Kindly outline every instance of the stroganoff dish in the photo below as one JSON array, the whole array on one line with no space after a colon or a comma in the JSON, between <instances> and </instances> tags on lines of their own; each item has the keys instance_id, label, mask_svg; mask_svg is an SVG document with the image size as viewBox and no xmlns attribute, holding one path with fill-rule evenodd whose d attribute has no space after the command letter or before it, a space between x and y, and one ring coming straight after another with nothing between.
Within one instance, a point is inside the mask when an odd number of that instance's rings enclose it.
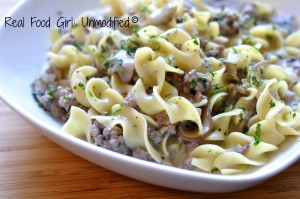
<instances>
[{"instance_id":1,"label":"stroganoff dish","mask_svg":"<svg viewBox=\"0 0 300 199\"><path fill-rule=\"evenodd\" d=\"M277 150L287 136L300 136L300 86L298 77L300 73L300 34L296 21L291 17L276 13L270 6L260 3L218 0L204 1L162 0L114 1L102 0L100 4L99 10L87 11L80 16L73 27L67 30L53 29L51 36L51 50L47 53L49 69L33 82L34 96L39 104L54 117L64 122L63 131L98 146L133 157L176 167L204 172L224 174L234 174L243 172L249 167L263 166L268 160L268 155ZM111 17L117 17L124 20L129 19L129 27L102 27L97 21L107 20ZM137 23L133 23L132 17L138 18Z\"/></svg>"}]
</instances>

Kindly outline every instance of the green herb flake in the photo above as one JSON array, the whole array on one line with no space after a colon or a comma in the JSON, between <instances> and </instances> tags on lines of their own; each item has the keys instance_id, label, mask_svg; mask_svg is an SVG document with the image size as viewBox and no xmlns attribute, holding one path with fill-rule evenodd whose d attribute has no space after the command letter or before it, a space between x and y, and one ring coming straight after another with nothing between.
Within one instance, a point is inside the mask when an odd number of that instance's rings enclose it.
<instances>
[{"instance_id":1,"label":"green herb flake","mask_svg":"<svg viewBox=\"0 0 300 199\"><path fill-rule=\"evenodd\" d=\"M93 93L89 90L88 93L90 97L94 97Z\"/></svg>"},{"instance_id":2,"label":"green herb flake","mask_svg":"<svg viewBox=\"0 0 300 199\"><path fill-rule=\"evenodd\" d=\"M135 41L131 39L126 39L128 40L123 40L120 42L121 44L120 48L123 50L124 50L128 53L127 54L131 55L135 54L136 51L140 46L139 42Z\"/></svg>"},{"instance_id":3,"label":"green herb flake","mask_svg":"<svg viewBox=\"0 0 300 199\"><path fill-rule=\"evenodd\" d=\"M269 108L275 107L276 104L274 104L276 103L272 101L274 100L270 100L269 104Z\"/></svg>"},{"instance_id":4,"label":"green herb flake","mask_svg":"<svg viewBox=\"0 0 300 199\"><path fill-rule=\"evenodd\" d=\"M217 72L209 71L210 75L213 77L215 77L216 73Z\"/></svg>"},{"instance_id":5,"label":"green herb flake","mask_svg":"<svg viewBox=\"0 0 300 199\"><path fill-rule=\"evenodd\" d=\"M50 100L52 103L55 99L56 98L55 94L55 90L54 89L50 89L48 92L48 93L50 97Z\"/></svg>"},{"instance_id":6,"label":"green herb flake","mask_svg":"<svg viewBox=\"0 0 300 199\"><path fill-rule=\"evenodd\" d=\"M295 118L296 117L296 113L293 113L292 117Z\"/></svg>"},{"instance_id":7,"label":"green herb flake","mask_svg":"<svg viewBox=\"0 0 300 199\"><path fill-rule=\"evenodd\" d=\"M191 90L194 90L195 89L197 85L197 81L194 79L193 79L189 86L190 91Z\"/></svg>"},{"instance_id":8,"label":"green herb flake","mask_svg":"<svg viewBox=\"0 0 300 199\"><path fill-rule=\"evenodd\" d=\"M265 35L265 38L268 40L272 40L273 39L273 35L268 33Z\"/></svg>"},{"instance_id":9,"label":"green herb flake","mask_svg":"<svg viewBox=\"0 0 300 199\"><path fill-rule=\"evenodd\" d=\"M165 98L167 98L173 95L172 93L165 95Z\"/></svg>"},{"instance_id":10,"label":"green herb flake","mask_svg":"<svg viewBox=\"0 0 300 199\"><path fill-rule=\"evenodd\" d=\"M145 88L146 86L146 85L144 81L144 79L145 78L141 77L141 80L144 86Z\"/></svg>"},{"instance_id":11,"label":"green herb flake","mask_svg":"<svg viewBox=\"0 0 300 199\"><path fill-rule=\"evenodd\" d=\"M211 173L216 173L218 170L219 169L215 167L211 169Z\"/></svg>"},{"instance_id":12,"label":"green herb flake","mask_svg":"<svg viewBox=\"0 0 300 199\"><path fill-rule=\"evenodd\" d=\"M75 46L77 50L82 51L82 49L81 45L78 41L74 41L73 44L73 46Z\"/></svg>"},{"instance_id":13,"label":"green herb flake","mask_svg":"<svg viewBox=\"0 0 300 199\"><path fill-rule=\"evenodd\" d=\"M138 9L140 12L146 13L150 13L150 11L148 7L142 4L139 4Z\"/></svg>"},{"instance_id":14,"label":"green herb flake","mask_svg":"<svg viewBox=\"0 0 300 199\"><path fill-rule=\"evenodd\" d=\"M118 104L120 105L120 108L116 110L113 114L114 115L115 115L121 112L123 107L124 107L124 104L122 103Z\"/></svg>"},{"instance_id":15,"label":"green herb flake","mask_svg":"<svg viewBox=\"0 0 300 199\"><path fill-rule=\"evenodd\" d=\"M197 39L194 39L193 42L195 45L200 45Z\"/></svg>"},{"instance_id":16,"label":"green herb flake","mask_svg":"<svg viewBox=\"0 0 300 199\"><path fill-rule=\"evenodd\" d=\"M218 85L216 85L212 86L213 91L212 89L212 94L215 94L223 92L227 92L228 91L227 87L218 87Z\"/></svg>"},{"instance_id":17,"label":"green herb flake","mask_svg":"<svg viewBox=\"0 0 300 199\"><path fill-rule=\"evenodd\" d=\"M105 53L109 52L109 48L105 46L101 45L101 53Z\"/></svg>"},{"instance_id":18,"label":"green herb flake","mask_svg":"<svg viewBox=\"0 0 300 199\"><path fill-rule=\"evenodd\" d=\"M135 27L134 26L132 30L133 34L137 37L140 37L138 33L139 29L140 28L136 26Z\"/></svg>"},{"instance_id":19,"label":"green herb flake","mask_svg":"<svg viewBox=\"0 0 300 199\"><path fill-rule=\"evenodd\" d=\"M259 144L261 141L261 125L259 122L256 127L256 130L254 136L255 141L254 144L255 146Z\"/></svg>"},{"instance_id":20,"label":"green herb flake","mask_svg":"<svg viewBox=\"0 0 300 199\"><path fill-rule=\"evenodd\" d=\"M256 86L257 89L261 84L260 81L258 81L256 76L252 76L251 81L252 79L252 83L255 87Z\"/></svg>"},{"instance_id":21,"label":"green herb flake","mask_svg":"<svg viewBox=\"0 0 300 199\"><path fill-rule=\"evenodd\" d=\"M241 109L243 110L239 115L239 121L241 122L243 120L246 113L245 108L242 107Z\"/></svg>"},{"instance_id":22,"label":"green herb flake","mask_svg":"<svg viewBox=\"0 0 300 199\"><path fill-rule=\"evenodd\" d=\"M72 99L71 98L70 95L65 95L63 98L63 99L68 100Z\"/></svg>"},{"instance_id":23,"label":"green herb flake","mask_svg":"<svg viewBox=\"0 0 300 199\"><path fill-rule=\"evenodd\" d=\"M151 39L157 38L157 36L156 35L152 35L148 37Z\"/></svg>"},{"instance_id":24,"label":"green herb flake","mask_svg":"<svg viewBox=\"0 0 300 199\"><path fill-rule=\"evenodd\" d=\"M81 82L79 82L78 86L84 90L85 89L85 85Z\"/></svg>"}]
</instances>

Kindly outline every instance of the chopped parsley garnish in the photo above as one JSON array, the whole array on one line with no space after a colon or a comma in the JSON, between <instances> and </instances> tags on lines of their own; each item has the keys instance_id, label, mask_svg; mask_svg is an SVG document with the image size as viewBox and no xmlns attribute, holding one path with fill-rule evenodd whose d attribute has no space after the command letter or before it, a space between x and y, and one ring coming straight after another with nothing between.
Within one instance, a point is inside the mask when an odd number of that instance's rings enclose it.
<instances>
[{"instance_id":1,"label":"chopped parsley garnish","mask_svg":"<svg viewBox=\"0 0 300 199\"><path fill-rule=\"evenodd\" d=\"M122 66L121 65L120 72L123 77L126 73L126 69Z\"/></svg>"},{"instance_id":2,"label":"chopped parsley garnish","mask_svg":"<svg viewBox=\"0 0 300 199\"><path fill-rule=\"evenodd\" d=\"M106 58L106 56L100 52L98 53L96 54L98 55L96 55L99 60L105 60Z\"/></svg>"},{"instance_id":3,"label":"chopped parsley garnish","mask_svg":"<svg viewBox=\"0 0 300 199\"><path fill-rule=\"evenodd\" d=\"M93 93L90 91L88 91L88 93L90 97L94 97Z\"/></svg>"},{"instance_id":4,"label":"chopped parsley garnish","mask_svg":"<svg viewBox=\"0 0 300 199\"><path fill-rule=\"evenodd\" d=\"M77 85L84 90L85 89L85 85L81 82Z\"/></svg>"},{"instance_id":5,"label":"chopped parsley garnish","mask_svg":"<svg viewBox=\"0 0 300 199\"><path fill-rule=\"evenodd\" d=\"M265 38L268 40L272 40L273 39L273 35L272 35L268 33L265 35Z\"/></svg>"},{"instance_id":6,"label":"chopped parsley garnish","mask_svg":"<svg viewBox=\"0 0 300 199\"><path fill-rule=\"evenodd\" d=\"M79 42L78 41L74 41L73 43L73 47L74 46L78 49L76 50L82 51L82 48Z\"/></svg>"},{"instance_id":7,"label":"chopped parsley garnish","mask_svg":"<svg viewBox=\"0 0 300 199\"><path fill-rule=\"evenodd\" d=\"M72 99L71 98L70 95L65 95L63 98L63 99L68 100Z\"/></svg>"},{"instance_id":8,"label":"chopped parsley garnish","mask_svg":"<svg viewBox=\"0 0 300 199\"><path fill-rule=\"evenodd\" d=\"M120 65L119 66L119 67L123 67L122 66L124 62L123 59L115 57L116 58L110 58L105 61L104 64L105 69L107 70L112 67L116 64Z\"/></svg>"},{"instance_id":9,"label":"chopped parsley garnish","mask_svg":"<svg viewBox=\"0 0 300 199\"><path fill-rule=\"evenodd\" d=\"M269 104L269 108L275 107L275 102L274 104L273 100L270 100Z\"/></svg>"},{"instance_id":10,"label":"chopped parsley garnish","mask_svg":"<svg viewBox=\"0 0 300 199\"><path fill-rule=\"evenodd\" d=\"M223 113L227 107L231 106L231 104L227 104L225 100L221 99L221 109Z\"/></svg>"},{"instance_id":11,"label":"chopped parsley garnish","mask_svg":"<svg viewBox=\"0 0 300 199\"><path fill-rule=\"evenodd\" d=\"M124 104L122 103L118 105L120 105L120 108L116 110L113 114L114 115L115 115L121 112L123 107L124 107Z\"/></svg>"},{"instance_id":12,"label":"chopped parsley garnish","mask_svg":"<svg viewBox=\"0 0 300 199\"><path fill-rule=\"evenodd\" d=\"M145 78L141 77L141 80L144 86L145 88L146 86L146 85L144 81L144 79Z\"/></svg>"},{"instance_id":13,"label":"chopped parsley garnish","mask_svg":"<svg viewBox=\"0 0 300 199\"><path fill-rule=\"evenodd\" d=\"M55 90L54 89L50 89L48 92L48 93L50 97L50 101L53 102L55 99Z\"/></svg>"},{"instance_id":14,"label":"chopped parsley garnish","mask_svg":"<svg viewBox=\"0 0 300 199\"><path fill-rule=\"evenodd\" d=\"M292 117L295 118L296 117L296 113L293 113Z\"/></svg>"},{"instance_id":15,"label":"chopped parsley garnish","mask_svg":"<svg viewBox=\"0 0 300 199\"><path fill-rule=\"evenodd\" d=\"M157 36L156 35L152 35L148 37L151 39L157 38Z\"/></svg>"},{"instance_id":16,"label":"chopped parsley garnish","mask_svg":"<svg viewBox=\"0 0 300 199\"><path fill-rule=\"evenodd\" d=\"M137 37L140 37L138 33L139 29L136 25L135 28L134 26L132 30L133 34Z\"/></svg>"},{"instance_id":17,"label":"chopped parsley garnish","mask_svg":"<svg viewBox=\"0 0 300 199\"><path fill-rule=\"evenodd\" d=\"M251 80L252 78L252 84L256 87L258 88L261 84L260 81L257 80L256 76L252 76Z\"/></svg>"},{"instance_id":18,"label":"chopped parsley garnish","mask_svg":"<svg viewBox=\"0 0 300 199\"><path fill-rule=\"evenodd\" d=\"M260 129L261 125L259 122L256 127L256 130L254 136L255 141L254 144L255 146L259 144L261 141L261 127Z\"/></svg>"},{"instance_id":19,"label":"chopped parsley garnish","mask_svg":"<svg viewBox=\"0 0 300 199\"><path fill-rule=\"evenodd\" d=\"M218 85L213 85L212 87L213 91L212 89L212 94L216 94L222 92L227 92L228 91L227 87L218 87Z\"/></svg>"},{"instance_id":20,"label":"chopped parsley garnish","mask_svg":"<svg viewBox=\"0 0 300 199\"><path fill-rule=\"evenodd\" d=\"M194 39L193 42L195 45L200 45L197 39Z\"/></svg>"},{"instance_id":21,"label":"chopped parsley garnish","mask_svg":"<svg viewBox=\"0 0 300 199\"><path fill-rule=\"evenodd\" d=\"M148 7L142 4L141 3L138 7L138 10L141 12L146 13L150 13L150 11Z\"/></svg>"},{"instance_id":22,"label":"chopped parsley garnish","mask_svg":"<svg viewBox=\"0 0 300 199\"><path fill-rule=\"evenodd\" d=\"M190 91L191 90L194 90L195 89L197 85L197 81L194 79L193 79L189 86Z\"/></svg>"},{"instance_id":23,"label":"chopped parsley garnish","mask_svg":"<svg viewBox=\"0 0 300 199\"><path fill-rule=\"evenodd\" d=\"M243 120L246 113L245 108L241 107L242 111L243 110L239 115L239 121L242 121Z\"/></svg>"},{"instance_id":24,"label":"chopped parsley garnish","mask_svg":"<svg viewBox=\"0 0 300 199\"><path fill-rule=\"evenodd\" d=\"M211 173L216 173L218 170L219 169L215 167L211 169Z\"/></svg>"},{"instance_id":25,"label":"chopped parsley garnish","mask_svg":"<svg viewBox=\"0 0 300 199\"><path fill-rule=\"evenodd\" d=\"M129 39L121 41L121 45L120 47L121 49L126 51L127 53L127 54L131 55L135 54L136 51L140 46L139 42L135 41L131 39Z\"/></svg>"},{"instance_id":26,"label":"chopped parsley garnish","mask_svg":"<svg viewBox=\"0 0 300 199\"><path fill-rule=\"evenodd\" d=\"M246 77L248 74L248 68L246 66L243 70L243 75Z\"/></svg>"},{"instance_id":27,"label":"chopped parsley garnish","mask_svg":"<svg viewBox=\"0 0 300 199\"><path fill-rule=\"evenodd\" d=\"M247 22L242 25L242 28L245 29L249 29L255 25L256 23L256 19L253 17L251 17Z\"/></svg>"},{"instance_id":28,"label":"chopped parsley garnish","mask_svg":"<svg viewBox=\"0 0 300 199\"><path fill-rule=\"evenodd\" d=\"M101 53L105 53L109 52L109 48L105 46L101 45Z\"/></svg>"},{"instance_id":29,"label":"chopped parsley garnish","mask_svg":"<svg viewBox=\"0 0 300 199\"><path fill-rule=\"evenodd\" d=\"M109 67L110 68L113 64L112 65L111 60L106 60L104 63L104 65L106 69L107 71Z\"/></svg>"},{"instance_id":30,"label":"chopped parsley garnish","mask_svg":"<svg viewBox=\"0 0 300 199\"><path fill-rule=\"evenodd\" d=\"M165 95L165 98L169 97L173 95L172 93Z\"/></svg>"},{"instance_id":31,"label":"chopped parsley garnish","mask_svg":"<svg viewBox=\"0 0 300 199\"><path fill-rule=\"evenodd\" d=\"M253 43L253 36L249 35L247 37L246 35L245 42L251 44Z\"/></svg>"}]
</instances>

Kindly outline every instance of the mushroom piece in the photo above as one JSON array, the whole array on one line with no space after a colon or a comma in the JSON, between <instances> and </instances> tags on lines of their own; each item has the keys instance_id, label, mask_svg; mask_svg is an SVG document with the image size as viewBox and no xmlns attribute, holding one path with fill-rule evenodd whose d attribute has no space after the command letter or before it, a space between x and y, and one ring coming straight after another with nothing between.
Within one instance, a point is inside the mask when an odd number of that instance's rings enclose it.
<instances>
[{"instance_id":1,"label":"mushroom piece","mask_svg":"<svg viewBox=\"0 0 300 199\"><path fill-rule=\"evenodd\" d=\"M126 51L122 50L120 50L114 57L107 59L105 63L104 64L107 68L107 73L111 75L112 74L116 72L117 72L122 82L127 83L128 83L132 80L134 73L134 59L127 54Z\"/></svg>"},{"instance_id":2,"label":"mushroom piece","mask_svg":"<svg viewBox=\"0 0 300 199\"><path fill-rule=\"evenodd\" d=\"M170 4L167 4L163 7L154 11L150 16L150 19L153 25L163 25L171 21L175 16L175 14L177 7L176 5L172 4L168 3Z\"/></svg>"},{"instance_id":3,"label":"mushroom piece","mask_svg":"<svg viewBox=\"0 0 300 199\"><path fill-rule=\"evenodd\" d=\"M204 139L210 135L213 129L213 124L211 115L211 111L208 107L204 107L202 111L201 117L203 128L204 134L201 135L197 124L191 121L184 121L178 125L177 133L183 140L193 142L197 141L196 142L200 141Z\"/></svg>"}]
</instances>

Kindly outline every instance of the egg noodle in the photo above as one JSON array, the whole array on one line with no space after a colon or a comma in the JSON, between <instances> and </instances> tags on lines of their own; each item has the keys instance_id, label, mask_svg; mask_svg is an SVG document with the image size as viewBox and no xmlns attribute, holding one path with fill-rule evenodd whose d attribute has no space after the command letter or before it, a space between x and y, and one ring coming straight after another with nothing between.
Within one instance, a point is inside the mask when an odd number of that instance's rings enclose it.
<instances>
[{"instance_id":1,"label":"egg noodle","mask_svg":"<svg viewBox=\"0 0 300 199\"><path fill-rule=\"evenodd\" d=\"M249 167L263 166L268 160L268 155L277 150L281 143L289 136L300 136L300 86L299 82L300 66L300 32L294 19L277 13L269 6L262 3L247 3L227 1L140 0L134 1L117 0L113 1L102 0L99 9L82 13L72 28L65 30L54 28L51 35L51 50L47 53L49 68L33 85L34 95L40 105L55 117L64 121L63 131L91 143L107 149L145 160L196 171L222 174L234 174L243 172ZM102 21L111 17L128 20L129 27L110 28L97 25L87 27L86 24L96 24L97 20ZM133 17L139 20L133 24Z\"/></svg>"}]
</instances>

